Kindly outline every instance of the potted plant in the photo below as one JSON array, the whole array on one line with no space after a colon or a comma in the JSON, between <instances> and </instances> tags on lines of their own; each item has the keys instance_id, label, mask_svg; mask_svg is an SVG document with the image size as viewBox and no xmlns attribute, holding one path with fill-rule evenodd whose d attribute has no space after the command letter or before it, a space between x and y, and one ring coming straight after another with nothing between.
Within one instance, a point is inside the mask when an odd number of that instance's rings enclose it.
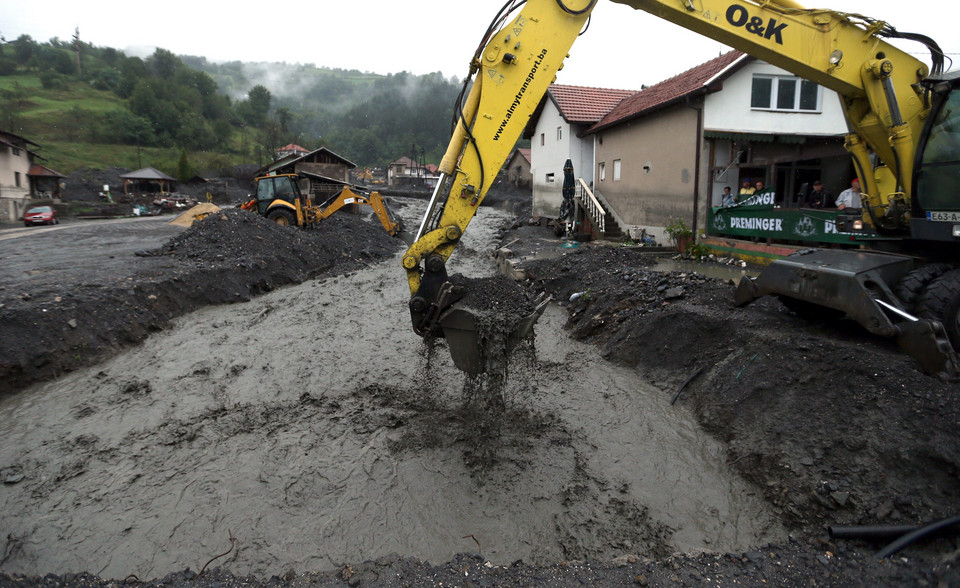
<instances>
[{"instance_id":1,"label":"potted plant","mask_svg":"<svg viewBox=\"0 0 960 588\"><path fill-rule=\"evenodd\" d=\"M671 220L669 224L665 227L665 231L679 251L683 253L687 250L693 240L693 232L680 218Z\"/></svg>"}]
</instances>

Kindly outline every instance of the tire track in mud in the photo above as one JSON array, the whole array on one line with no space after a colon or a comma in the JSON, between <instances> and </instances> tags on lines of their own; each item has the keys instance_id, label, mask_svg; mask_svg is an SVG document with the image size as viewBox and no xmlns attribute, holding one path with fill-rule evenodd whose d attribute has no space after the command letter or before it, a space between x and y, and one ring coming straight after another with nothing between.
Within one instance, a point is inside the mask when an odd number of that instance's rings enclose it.
<instances>
[{"instance_id":1,"label":"tire track in mud","mask_svg":"<svg viewBox=\"0 0 960 588\"><path fill-rule=\"evenodd\" d=\"M666 424L679 436L662 441L653 423L638 416L637 383L562 336L560 316L546 317L538 336L538 360L529 348L518 356L504 391L505 408L496 429L481 431L467 405L465 378L454 369L443 345L428 346L411 331L406 306L408 294L398 258L356 272L275 291L247 303L196 311L122 356L0 402L0 474L11 481L0 487L0 505L8 515L0 525L4 571L38 573L89 570L107 577L159 577L171 570L198 567L228 546L230 533L239 539L238 548L217 564L239 574L275 575L290 569L313 570L394 553L440 562L480 545L484 557L497 564L613 557L627 553L656 557L712 537L712 548L730 548L779 533L756 501L736 502L744 487L714 471L717 454L683 446L672 452L661 446L702 443L693 426L676 417ZM502 215L494 213L476 218L467 250L489 250ZM470 254L458 271L474 275L492 270L490 259ZM686 494L692 485L720 485L689 497L657 499L662 493ZM737 507L757 509L756 524L737 522Z\"/></svg>"}]
</instances>

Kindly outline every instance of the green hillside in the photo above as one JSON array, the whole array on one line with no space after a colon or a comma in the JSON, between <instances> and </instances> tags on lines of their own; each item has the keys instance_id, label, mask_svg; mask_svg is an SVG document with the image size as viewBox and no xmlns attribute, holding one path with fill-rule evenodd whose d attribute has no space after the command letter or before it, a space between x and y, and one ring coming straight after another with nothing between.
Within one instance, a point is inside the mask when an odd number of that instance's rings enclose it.
<instances>
[{"instance_id":1,"label":"green hillside","mask_svg":"<svg viewBox=\"0 0 960 588\"><path fill-rule=\"evenodd\" d=\"M309 149L325 146L361 166L384 166L398 157L415 155L437 162L445 149L450 130L450 111L460 85L437 74L418 76L404 73L387 75L320 68L311 65L233 62L213 65L201 57L176 56L162 48L146 59L128 56L116 49L96 47L77 40L69 44L55 39L41 44L24 35L0 47L0 127L37 143L45 164L65 174L83 168L152 166L176 176L181 152L186 152L189 167L197 172L215 170L221 173L242 164L263 165L278 147L293 142Z\"/></svg>"}]
</instances>

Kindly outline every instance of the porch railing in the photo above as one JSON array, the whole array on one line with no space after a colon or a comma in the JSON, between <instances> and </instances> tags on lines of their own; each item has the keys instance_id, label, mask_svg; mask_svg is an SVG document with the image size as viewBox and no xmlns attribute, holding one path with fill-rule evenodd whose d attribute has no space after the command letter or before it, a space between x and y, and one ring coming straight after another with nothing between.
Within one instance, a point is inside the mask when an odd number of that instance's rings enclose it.
<instances>
[{"instance_id":1,"label":"porch railing","mask_svg":"<svg viewBox=\"0 0 960 588\"><path fill-rule=\"evenodd\" d=\"M577 196L582 206L591 219L595 228L600 233L605 233L605 228L606 210L583 179L579 178L577 182Z\"/></svg>"}]
</instances>

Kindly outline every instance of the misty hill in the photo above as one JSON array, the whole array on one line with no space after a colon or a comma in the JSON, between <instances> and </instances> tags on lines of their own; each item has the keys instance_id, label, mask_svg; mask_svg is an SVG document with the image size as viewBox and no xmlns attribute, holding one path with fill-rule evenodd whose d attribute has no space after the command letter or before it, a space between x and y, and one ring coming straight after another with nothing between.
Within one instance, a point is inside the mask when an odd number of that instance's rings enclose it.
<instances>
[{"instance_id":1,"label":"misty hill","mask_svg":"<svg viewBox=\"0 0 960 588\"><path fill-rule=\"evenodd\" d=\"M242 99L251 88L260 85L271 91L275 110L289 112L299 133L297 142L308 148L324 145L361 165L384 165L403 155L411 156L414 146L425 155L427 161L439 161L449 139L453 103L461 87L456 78L447 79L438 73L417 76L409 73L383 74L320 67L310 64L243 62L212 63L202 57L180 56L184 64L207 74L217 83L219 91L234 99Z\"/></svg>"},{"instance_id":2,"label":"misty hill","mask_svg":"<svg viewBox=\"0 0 960 588\"><path fill-rule=\"evenodd\" d=\"M80 41L78 32L71 43L55 39L40 43L25 35L0 46L0 127L40 143L49 165L66 173L80 167L94 167L151 165L176 176L184 172L184 155L194 170L265 163L276 148L293 141L309 149L325 146L361 166L383 166L401 156L422 155L428 163L438 161L448 142L453 103L460 85L438 73L420 76L404 73L383 75L284 63L211 63L201 57L177 56L161 48L145 59Z\"/></svg>"}]
</instances>

